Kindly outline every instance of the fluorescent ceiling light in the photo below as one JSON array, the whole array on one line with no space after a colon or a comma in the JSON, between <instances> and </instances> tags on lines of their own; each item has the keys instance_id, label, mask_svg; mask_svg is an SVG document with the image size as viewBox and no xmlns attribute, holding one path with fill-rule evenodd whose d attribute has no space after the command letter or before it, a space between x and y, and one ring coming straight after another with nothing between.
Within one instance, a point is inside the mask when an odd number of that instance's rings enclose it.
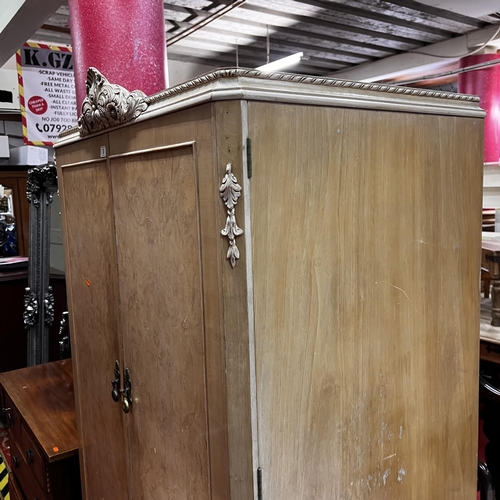
<instances>
[{"instance_id":1,"label":"fluorescent ceiling light","mask_svg":"<svg viewBox=\"0 0 500 500\"><path fill-rule=\"evenodd\" d=\"M271 63L266 64L256 68L256 69L267 73L267 72L278 71L282 69L286 68L292 65L299 63L304 56L303 51L295 54L282 58Z\"/></svg>"},{"instance_id":2,"label":"fluorescent ceiling light","mask_svg":"<svg viewBox=\"0 0 500 500\"><path fill-rule=\"evenodd\" d=\"M17 13L18 11L25 2L25 0L9 0L9 2L3 2L2 8L0 14L0 32L2 32Z\"/></svg>"}]
</instances>

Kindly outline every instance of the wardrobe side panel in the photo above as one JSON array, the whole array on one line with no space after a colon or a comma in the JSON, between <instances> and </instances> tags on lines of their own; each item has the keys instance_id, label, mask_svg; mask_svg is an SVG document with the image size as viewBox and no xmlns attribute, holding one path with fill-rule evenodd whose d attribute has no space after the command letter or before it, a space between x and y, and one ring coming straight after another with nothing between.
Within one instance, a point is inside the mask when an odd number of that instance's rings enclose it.
<instances>
[{"instance_id":1,"label":"wardrobe side panel","mask_svg":"<svg viewBox=\"0 0 500 500\"><path fill-rule=\"evenodd\" d=\"M110 155L118 155L127 152L174 145L193 141L192 146L196 160L198 180L198 192L200 244L201 271L202 275L205 364L207 422L209 445L211 493L213 500L229 499L229 473L227 441L225 352L223 329L221 290L221 260L222 244L218 219L220 214L219 180L215 167L215 152L213 130L212 105L204 105L135 124L110 133ZM151 425L161 425L161 422L151 421ZM172 187L172 194L178 188Z\"/></svg>"},{"instance_id":2,"label":"wardrobe side panel","mask_svg":"<svg viewBox=\"0 0 500 500\"><path fill-rule=\"evenodd\" d=\"M228 445L230 462L231 492L231 500L250 500L254 498L254 478L256 471L257 459L253 453L252 412L252 396L250 342L252 325L248 315L251 304L251 281L248 277L252 265L248 260L246 242L251 236L250 227L246 226L246 202L250 194L245 188L245 177L247 173L244 163L246 147L245 133L246 104L239 101L228 101L215 104L217 152L217 168L220 186L226 174L227 165L231 163L231 171L242 188L235 209L236 224L245 232L235 240L240 255L233 268L227 254L230 245L228 238L221 235L221 230L227 226L228 210L222 199L219 199L219 222L218 233L223 245L220 255L222 263L224 320L224 333L226 352L228 435Z\"/></svg>"},{"instance_id":3,"label":"wardrobe side panel","mask_svg":"<svg viewBox=\"0 0 500 500\"><path fill-rule=\"evenodd\" d=\"M361 110L255 103L249 105L249 135L252 141L253 173L251 183L257 394L260 464L263 470L263 497L278 500L424 499L467 500L476 495L478 407L479 277L483 122L479 119Z\"/></svg>"},{"instance_id":4,"label":"wardrobe side panel","mask_svg":"<svg viewBox=\"0 0 500 500\"><path fill-rule=\"evenodd\" d=\"M128 493L124 422L120 405L113 401L111 395L111 382L114 378L115 359L121 361L121 342L119 336L118 298L112 199L108 167L106 160L78 166L81 162L98 159L101 145L107 145L107 136L102 136L57 150L58 178L62 213L71 342L78 430L80 443L80 466L82 474L82 485L85 499L122 500L129 499Z\"/></svg>"}]
</instances>

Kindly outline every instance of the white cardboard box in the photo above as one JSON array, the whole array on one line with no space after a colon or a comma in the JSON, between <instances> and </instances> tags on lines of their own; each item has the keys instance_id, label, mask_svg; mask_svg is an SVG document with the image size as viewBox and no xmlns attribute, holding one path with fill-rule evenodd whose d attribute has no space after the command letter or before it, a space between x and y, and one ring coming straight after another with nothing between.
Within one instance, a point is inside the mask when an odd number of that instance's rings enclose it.
<instances>
[{"instance_id":1,"label":"white cardboard box","mask_svg":"<svg viewBox=\"0 0 500 500\"><path fill-rule=\"evenodd\" d=\"M14 165L43 165L48 163L48 151L46 148L34 146L21 146L23 147L13 148L10 151L10 159L9 164Z\"/></svg>"}]
</instances>

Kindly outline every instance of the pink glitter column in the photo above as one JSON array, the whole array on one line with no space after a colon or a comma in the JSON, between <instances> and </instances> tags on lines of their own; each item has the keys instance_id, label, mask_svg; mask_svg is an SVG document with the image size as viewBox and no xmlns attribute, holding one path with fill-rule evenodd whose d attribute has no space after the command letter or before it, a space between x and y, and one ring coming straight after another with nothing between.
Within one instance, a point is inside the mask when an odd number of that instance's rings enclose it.
<instances>
[{"instance_id":1,"label":"pink glitter column","mask_svg":"<svg viewBox=\"0 0 500 500\"><path fill-rule=\"evenodd\" d=\"M485 121L484 163L497 163L498 164L500 160L500 65L496 65L491 67L459 74L458 82L458 92L463 93L477 95L481 98L481 107L486 111L487 115ZM463 58L460 62L460 67L462 68L486 62L492 60L500 58L499 54L482 54Z\"/></svg>"},{"instance_id":2,"label":"pink glitter column","mask_svg":"<svg viewBox=\"0 0 500 500\"><path fill-rule=\"evenodd\" d=\"M130 91L138 89L149 95L165 89L167 84L166 43L163 2L160 0L69 0L70 20L74 58L74 64L77 105L79 111L85 96L85 84L87 69L92 66L96 68L112 83L121 85Z\"/></svg>"}]
</instances>

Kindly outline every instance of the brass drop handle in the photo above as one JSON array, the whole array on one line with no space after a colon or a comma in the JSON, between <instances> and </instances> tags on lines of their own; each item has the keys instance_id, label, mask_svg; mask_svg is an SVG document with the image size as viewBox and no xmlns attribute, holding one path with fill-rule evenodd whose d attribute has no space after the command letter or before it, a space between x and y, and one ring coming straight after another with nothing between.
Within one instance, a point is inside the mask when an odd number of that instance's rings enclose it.
<instances>
[{"instance_id":1,"label":"brass drop handle","mask_svg":"<svg viewBox=\"0 0 500 500\"><path fill-rule=\"evenodd\" d=\"M17 456L13 456L12 459L14 467L15 468L17 469L19 466L19 460Z\"/></svg>"},{"instance_id":2,"label":"brass drop handle","mask_svg":"<svg viewBox=\"0 0 500 500\"><path fill-rule=\"evenodd\" d=\"M132 405L131 392L132 385L128 368L125 369L124 380L124 385L123 389L120 389L121 374L118 360L115 360L115 367L114 371L115 375L115 379L111 382L113 389L111 393L113 401L118 402L121 394L122 398L122 409L124 413L129 413Z\"/></svg>"},{"instance_id":3,"label":"brass drop handle","mask_svg":"<svg viewBox=\"0 0 500 500\"><path fill-rule=\"evenodd\" d=\"M131 392L132 386L128 367L125 371L124 384L124 388L121 392L122 396L122 409L124 413L129 413L131 408L132 403L131 396Z\"/></svg>"},{"instance_id":4,"label":"brass drop handle","mask_svg":"<svg viewBox=\"0 0 500 500\"><path fill-rule=\"evenodd\" d=\"M122 402L122 409L124 413L129 413L130 411L130 404L128 400L129 399L124 398Z\"/></svg>"},{"instance_id":5,"label":"brass drop handle","mask_svg":"<svg viewBox=\"0 0 500 500\"><path fill-rule=\"evenodd\" d=\"M28 449L26 453L27 461L28 464L32 464L34 461L33 453L32 449Z\"/></svg>"},{"instance_id":6,"label":"brass drop handle","mask_svg":"<svg viewBox=\"0 0 500 500\"><path fill-rule=\"evenodd\" d=\"M121 377L119 365L119 363L117 359L115 362L115 367L114 371L115 379L111 382L113 389L111 393L114 402L118 402L119 400L119 394L120 390L119 389Z\"/></svg>"}]
</instances>

